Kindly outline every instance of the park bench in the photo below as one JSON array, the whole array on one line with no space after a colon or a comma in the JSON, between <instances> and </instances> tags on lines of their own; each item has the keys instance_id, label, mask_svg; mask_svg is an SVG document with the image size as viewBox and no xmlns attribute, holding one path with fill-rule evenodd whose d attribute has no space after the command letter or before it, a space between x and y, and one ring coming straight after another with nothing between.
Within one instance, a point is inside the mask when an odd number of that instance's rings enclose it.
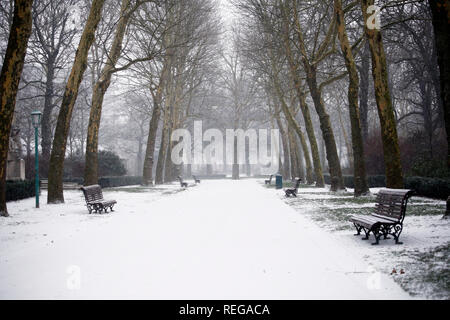
<instances>
[{"instance_id":1,"label":"park bench","mask_svg":"<svg viewBox=\"0 0 450 320\"><path fill-rule=\"evenodd\" d=\"M188 187L188 183L184 182L181 176L179 176L177 177L179 181L182 188L186 188Z\"/></svg>"},{"instance_id":2,"label":"park bench","mask_svg":"<svg viewBox=\"0 0 450 320\"><path fill-rule=\"evenodd\" d=\"M288 197L292 196L297 197L298 190L301 180L302 182L301 178L297 178L295 184L294 188L289 188L284 190L285 192L286 197Z\"/></svg>"},{"instance_id":3,"label":"park bench","mask_svg":"<svg viewBox=\"0 0 450 320\"><path fill-rule=\"evenodd\" d=\"M367 216L363 215L351 215L350 220L354 225L357 232L356 236L361 234L363 230L366 236L361 239L368 240L371 232L372 232L376 241L372 244L377 246L382 235L385 239L389 239L388 235L393 235L396 244L403 244L398 240L402 231L408 199L415 193L411 190L395 189L381 189L378 194L376 200L376 206L374 212Z\"/></svg>"},{"instance_id":4,"label":"park bench","mask_svg":"<svg viewBox=\"0 0 450 320\"><path fill-rule=\"evenodd\" d=\"M198 179L194 174L193 177L196 184L201 182L200 179Z\"/></svg>"},{"instance_id":5,"label":"park bench","mask_svg":"<svg viewBox=\"0 0 450 320\"><path fill-rule=\"evenodd\" d=\"M266 184L270 185L273 177L273 175L270 175L270 178L267 180L265 180L265 184L268 185Z\"/></svg>"},{"instance_id":6,"label":"park bench","mask_svg":"<svg viewBox=\"0 0 450 320\"><path fill-rule=\"evenodd\" d=\"M80 188L83 192L88 210L90 215L94 211L97 213L102 213L103 210L106 214L109 208L113 212L113 206L117 203L116 200L104 200L101 187L98 185L93 185L91 186L85 186Z\"/></svg>"}]
</instances>

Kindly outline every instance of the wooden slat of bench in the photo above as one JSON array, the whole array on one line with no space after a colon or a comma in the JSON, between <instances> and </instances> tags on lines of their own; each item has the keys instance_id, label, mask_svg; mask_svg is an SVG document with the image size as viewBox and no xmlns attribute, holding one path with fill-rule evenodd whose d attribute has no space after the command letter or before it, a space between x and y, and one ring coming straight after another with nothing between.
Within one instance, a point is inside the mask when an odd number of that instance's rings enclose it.
<instances>
[{"instance_id":1,"label":"wooden slat of bench","mask_svg":"<svg viewBox=\"0 0 450 320\"><path fill-rule=\"evenodd\" d=\"M392 221L392 220L380 217L376 217L371 215L367 216L351 216L350 219L353 222L362 222L366 224L371 226L377 223L385 223L389 224L391 223L395 223L395 221Z\"/></svg>"}]
</instances>

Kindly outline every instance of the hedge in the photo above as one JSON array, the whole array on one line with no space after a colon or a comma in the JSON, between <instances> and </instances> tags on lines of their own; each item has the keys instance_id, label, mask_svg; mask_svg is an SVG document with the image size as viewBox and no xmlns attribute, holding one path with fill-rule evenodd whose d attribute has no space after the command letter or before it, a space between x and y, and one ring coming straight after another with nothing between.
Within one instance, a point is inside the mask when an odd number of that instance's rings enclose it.
<instances>
[{"instance_id":1,"label":"hedge","mask_svg":"<svg viewBox=\"0 0 450 320\"><path fill-rule=\"evenodd\" d=\"M417 195L427 197L445 200L450 196L450 180L448 180L437 178L413 177L407 177L405 180L405 187L412 190L416 191Z\"/></svg>"},{"instance_id":2,"label":"hedge","mask_svg":"<svg viewBox=\"0 0 450 320\"><path fill-rule=\"evenodd\" d=\"M368 184L370 188L386 187L386 179L384 175L375 175L373 176L368 176ZM354 177L351 175L345 175L343 176L344 180L344 183L347 188L354 188ZM329 174L324 174L325 183L327 184L331 184L331 179Z\"/></svg>"},{"instance_id":3,"label":"hedge","mask_svg":"<svg viewBox=\"0 0 450 320\"><path fill-rule=\"evenodd\" d=\"M405 188L410 189L415 191L418 196L422 196L432 198L446 200L450 195L450 180L437 178L415 177L406 177L404 180ZM368 183L370 188L385 187L386 185L386 179L384 175L378 175L374 176L368 176ZM353 176L349 175L343 175L345 186L349 188L354 188L354 180ZM331 179L329 174L324 174L325 184L331 184Z\"/></svg>"},{"instance_id":4,"label":"hedge","mask_svg":"<svg viewBox=\"0 0 450 320\"><path fill-rule=\"evenodd\" d=\"M25 180L23 181L7 181L6 184L6 201L15 201L32 197L34 197L36 193L35 192L35 181L33 180Z\"/></svg>"},{"instance_id":5,"label":"hedge","mask_svg":"<svg viewBox=\"0 0 450 320\"><path fill-rule=\"evenodd\" d=\"M142 184L142 177L140 176L118 176L114 177L110 176L112 177L103 177L99 178L98 182L101 187L104 188L116 187L134 185L138 185Z\"/></svg>"}]
</instances>

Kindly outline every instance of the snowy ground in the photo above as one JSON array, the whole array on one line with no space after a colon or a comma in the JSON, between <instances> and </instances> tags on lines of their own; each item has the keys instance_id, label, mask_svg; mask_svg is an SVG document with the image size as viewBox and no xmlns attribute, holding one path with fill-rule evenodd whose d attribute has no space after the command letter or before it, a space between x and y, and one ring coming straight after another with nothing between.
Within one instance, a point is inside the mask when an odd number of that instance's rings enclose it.
<instances>
[{"instance_id":1,"label":"snowy ground","mask_svg":"<svg viewBox=\"0 0 450 320\"><path fill-rule=\"evenodd\" d=\"M348 221L351 214L369 214L373 210L375 203L375 196L379 189L371 189L372 196L354 199L351 189L344 193L330 193L328 189L303 187L299 189L299 195L297 199L286 199L280 193L279 197L303 215L311 219L324 229L333 233L344 246L351 248L368 262L392 278L414 297L437 299L450 299L450 220L441 219L446 207L446 202L418 197L411 198L408 204L403 233L400 238L404 245L395 245L393 240L381 240L380 246L371 246L373 235L369 241L361 241L362 237L350 237L350 233L355 233L355 229ZM398 273L403 269L404 273ZM394 268L397 273L393 273Z\"/></svg>"},{"instance_id":2,"label":"snowy ground","mask_svg":"<svg viewBox=\"0 0 450 320\"><path fill-rule=\"evenodd\" d=\"M393 248L392 244L383 244L377 248L352 236L352 230L331 232L325 226L320 226L308 216L316 209L308 205L302 210L281 198L281 192L262 187L258 180L204 180L200 185L183 190L176 184L160 187L155 189L134 187L105 190L104 196L118 201L115 213L103 215L88 215L80 192L74 191L65 192L66 203L50 206L43 204L40 209L33 209L33 198L9 204L10 218L0 219L0 299L224 299L406 299L411 298L384 269L384 265L378 264L382 257L375 260L368 258ZM431 235L416 233L411 219L407 219L403 248L429 242ZM448 224L444 224L445 232L439 231L439 243L443 242L443 233L449 234ZM437 218L431 222L441 225Z\"/></svg>"}]
</instances>

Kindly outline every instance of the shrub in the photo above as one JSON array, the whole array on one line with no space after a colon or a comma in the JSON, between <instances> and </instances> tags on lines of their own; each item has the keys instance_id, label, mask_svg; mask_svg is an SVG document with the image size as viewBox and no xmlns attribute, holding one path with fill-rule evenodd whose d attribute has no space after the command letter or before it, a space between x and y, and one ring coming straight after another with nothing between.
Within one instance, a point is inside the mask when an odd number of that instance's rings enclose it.
<instances>
[{"instance_id":1,"label":"shrub","mask_svg":"<svg viewBox=\"0 0 450 320\"><path fill-rule=\"evenodd\" d=\"M374 175L372 176L368 176L368 184L370 188L383 187L386 185L386 181L385 176L381 175ZM353 175L345 175L343 176L344 180L344 183L347 188L354 188L354 179ZM331 179L329 174L324 174L325 183L327 184L331 184Z\"/></svg>"},{"instance_id":2,"label":"shrub","mask_svg":"<svg viewBox=\"0 0 450 320\"><path fill-rule=\"evenodd\" d=\"M405 180L405 187L412 190L416 191L417 195L427 197L439 199L443 199L443 200L447 199L450 194L450 180L437 178L412 177L407 177Z\"/></svg>"},{"instance_id":3,"label":"shrub","mask_svg":"<svg viewBox=\"0 0 450 320\"><path fill-rule=\"evenodd\" d=\"M140 176L111 176L109 177L103 177L99 178L98 182L101 187L103 188L107 188L125 186L134 185L138 185L142 183L142 177Z\"/></svg>"},{"instance_id":4,"label":"shrub","mask_svg":"<svg viewBox=\"0 0 450 320\"><path fill-rule=\"evenodd\" d=\"M35 181L33 180L26 180L24 181L7 181L6 184L6 201L15 201L32 197L34 197L36 193L35 192Z\"/></svg>"},{"instance_id":5,"label":"shrub","mask_svg":"<svg viewBox=\"0 0 450 320\"><path fill-rule=\"evenodd\" d=\"M119 156L112 152L108 151L102 151L104 150L98 152L98 172L99 176L124 176L126 173L126 169L122 161Z\"/></svg>"},{"instance_id":6,"label":"shrub","mask_svg":"<svg viewBox=\"0 0 450 320\"><path fill-rule=\"evenodd\" d=\"M418 196L421 196L438 199L447 199L450 194L450 179L433 178L419 177L406 177L404 181L405 183L405 188L414 190ZM368 183L370 188L377 188L386 186L386 179L384 175L377 175L373 176L368 176ZM353 176L345 175L344 180L345 186L348 188L354 188L354 180ZM327 184L331 184L331 179L329 174L325 174L324 177Z\"/></svg>"}]
</instances>

